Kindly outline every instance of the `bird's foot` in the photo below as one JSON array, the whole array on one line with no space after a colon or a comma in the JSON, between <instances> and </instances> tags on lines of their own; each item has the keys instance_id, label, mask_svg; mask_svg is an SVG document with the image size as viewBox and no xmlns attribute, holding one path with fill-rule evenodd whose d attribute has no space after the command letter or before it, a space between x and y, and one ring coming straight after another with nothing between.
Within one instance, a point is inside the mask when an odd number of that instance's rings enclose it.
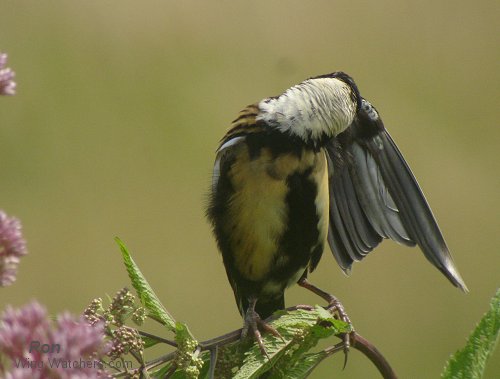
<instances>
[{"instance_id":1,"label":"bird's foot","mask_svg":"<svg viewBox=\"0 0 500 379\"><path fill-rule=\"evenodd\" d=\"M263 342L262 335L260 329L271 334L278 338L283 339L280 333L273 327L269 324L262 320L259 315L254 309L253 307L249 307L245 314L244 321L244 325L242 329L241 336L244 339L248 334L251 331L263 355L270 359L269 355L268 355Z\"/></svg>"},{"instance_id":2,"label":"bird's foot","mask_svg":"<svg viewBox=\"0 0 500 379\"><path fill-rule=\"evenodd\" d=\"M317 287L311 283L303 276L298 282L299 285L311 291L319 296L325 300L328 304L326 308L328 310L334 314L334 317L348 324L350 329L350 333L344 333L339 337L343 340L345 357L344 364L344 368L347 363L347 359L350 346L351 337L351 333L354 333L354 329L349 317L345 311L344 307L340 301L334 296L328 293Z\"/></svg>"},{"instance_id":3,"label":"bird's foot","mask_svg":"<svg viewBox=\"0 0 500 379\"><path fill-rule=\"evenodd\" d=\"M330 297L328 301L328 305L326 309L333 313L335 315L334 317L348 324L351 331L348 333L344 333L338 336L342 339L344 348L343 347L344 355L344 363L343 367L345 368L347 363L348 355L351 344L351 333L354 333L354 329L352 324L341 302L334 296L329 294Z\"/></svg>"},{"instance_id":4,"label":"bird's foot","mask_svg":"<svg viewBox=\"0 0 500 379\"><path fill-rule=\"evenodd\" d=\"M330 298L328 302L328 306L325 308L335 314L335 317L349 324L349 325L352 330L352 324L350 320L350 319L345 311L344 307L340 301L334 296L330 294Z\"/></svg>"}]
</instances>

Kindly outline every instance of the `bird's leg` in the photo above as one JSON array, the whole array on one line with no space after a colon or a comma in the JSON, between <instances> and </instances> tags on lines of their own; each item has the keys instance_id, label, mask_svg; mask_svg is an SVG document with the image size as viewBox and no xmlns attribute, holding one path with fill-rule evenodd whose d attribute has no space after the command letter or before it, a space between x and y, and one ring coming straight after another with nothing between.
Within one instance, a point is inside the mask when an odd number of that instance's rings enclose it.
<instances>
[{"instance_id":1,"label":"bird's leg","mask_svg":"<svg viewBox=\"0 0 500 379\"><path fill-rule=\"evenodd\" d=\"M335 310L339 317L339 319L347 323L351 324L350 320L344 309L344 308L340 301L334 296L326 292L309 282L306 277L302 277L298 282L298 285L311 291L322 298L327 301L328 305L327 309L331 309Z\"/></svg>"},{"instance_id":2,"label":"bird's leg","mask_svg":"<svg viewBox=\"0 0 500 379\"><path fill-rule=\"evenodd\" d=\"M348 324L353 332L354 332L351 322L341 302L334 296L326 292L309 282L305 274L297 281L298 285L311 291L325 300L328 304L327 309L332 310L337 313L338 318ZM344 349L345 357L344 368L347 361L347 354L349 350L350 346L350 334L346 332L342 337L344 344Z\"/></svg>"},{"instance_id":3,"label":"bird's leg","mask_svg":"<svg viewBox=\"0 0 500 379\"><path fill-rule=\"evenodd\" d=\"M249 299L249 305L245 314L244 319L244 325L242 329L241 337L244 338L248 335L249 330L251 329L254 337L257 342L262 353L269 358L264 345L259 327L265 331L270 333L277 337L282 339L282 337L278 331L273 327L261 319L259 315L255 310L255 306L258 299L253 297Z\"/></svg>"}]
</instances>

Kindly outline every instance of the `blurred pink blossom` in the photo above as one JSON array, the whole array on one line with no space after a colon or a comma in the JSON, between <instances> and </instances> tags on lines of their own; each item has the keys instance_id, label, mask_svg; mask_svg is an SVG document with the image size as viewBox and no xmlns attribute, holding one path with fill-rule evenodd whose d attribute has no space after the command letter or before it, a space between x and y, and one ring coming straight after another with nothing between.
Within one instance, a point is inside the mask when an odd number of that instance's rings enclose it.
<instances>
[{"instance_id":1,"label":"blurred pink blossom","mask_svg":"<svg viewBox=\"0 0 500 379\"><path fill-rule=\"evenodd\" d=\"M21 232L21 222L16 218L7 216L4 212L0 210L0 287L11 285L16 280L17 268L21 257L27 254L26 243Z\"/></svg>"},{"instance_id":2,"label":"blurred pink blossom","mask_svg":"<svg viewBox=\"0 0 500 379\"><path fill-rule=\"evenodd\" d=\"M14 79L15 73L9 68L5 68L7 60L7 54L3 53L0 53L0 95L15 95L16 84L13 79Z\"/></svg>"},{"instance_id":3,"label":"blurred pink blossom","mask_svg":"<svg viewBox=\"0 0 500 379\"><path fill-rule=\"evenodd\" d=\"M100 359L109 351L109 344L104 341L104 326L102 322L92 326L82 317L78 318L67 313L60 314L55 322L50 322L45 308L35 301L19 309L8 306L0 319L0 355L2 363L10 362L7 368L0 365L0 376L9 379L37 378L42 379L73 379L108 378L112 377L103 369Z\"/></svg>"}]
</instances>

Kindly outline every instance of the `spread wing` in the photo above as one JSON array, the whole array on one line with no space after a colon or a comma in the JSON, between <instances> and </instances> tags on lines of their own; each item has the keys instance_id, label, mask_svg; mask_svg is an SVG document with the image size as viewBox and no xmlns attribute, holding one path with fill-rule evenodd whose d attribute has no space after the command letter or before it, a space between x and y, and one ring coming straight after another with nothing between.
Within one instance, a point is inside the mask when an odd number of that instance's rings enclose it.
<instances>
[{"instance_id":1,"label":"spread wing","mask_svg":"<svg viewBox=\"0 0 500 379\"><path fill-rule=\"evenodd\" d=\"M418 245L428 260L436 267L456 286L466 291L466 286L455 267L451 256L430 208L415 178L398 148L385 128L374 107L364 99L356 121L345 131L332 140L327 147L327 154L329 167L330 223L328 241L335 258L344 271L349 270L353 262L360 260L371 251L386 237L405 245L412 246Z\"/></svg>"}]
</instances>

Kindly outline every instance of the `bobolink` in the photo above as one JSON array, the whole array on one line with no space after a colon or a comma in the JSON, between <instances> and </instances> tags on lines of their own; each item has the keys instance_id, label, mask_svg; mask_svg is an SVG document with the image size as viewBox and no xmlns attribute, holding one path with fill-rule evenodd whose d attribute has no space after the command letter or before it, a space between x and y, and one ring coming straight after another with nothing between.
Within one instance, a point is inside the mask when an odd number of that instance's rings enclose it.
<instances>
[{"instance_id":1,"label":"bobolink","mask_svg":"<svg viewBox=\"0 0 500 379\"><path fill-rule=\"evenodd\" d=\"M347 273L354 261L360 261L386 237L410 247L418 245L428 260L456 286L466 291L466 286L457 270L433 215L410 169L385 127L375 108L361 96L352 78L342 71L307 79L278 96L267 98L242 110L220 143L215 161L209 207L207 211L240 312L245 320L244 332L251 328L262 348L258 325L270 330L262 320L284 306L284 289L296 282L310 289L317 289L306 281L307 274L316 268L327 241L339 266Z\"/></svg>"}]
</instances>

